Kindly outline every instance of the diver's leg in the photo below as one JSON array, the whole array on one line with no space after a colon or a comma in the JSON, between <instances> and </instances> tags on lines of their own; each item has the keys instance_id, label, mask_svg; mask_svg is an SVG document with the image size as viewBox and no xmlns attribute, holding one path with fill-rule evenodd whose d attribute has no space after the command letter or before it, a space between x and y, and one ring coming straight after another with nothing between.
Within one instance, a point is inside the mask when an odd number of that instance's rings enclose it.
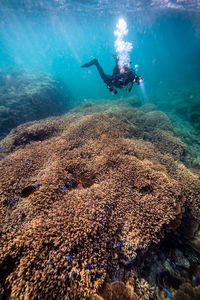
<instances>
[{"instance_id":1,"label":"diver's leg","mask_svg":"<svg viewBox=\"0 0 200 300\"><path fill-rule=\"evenodd\" d=\"M104 81L106 84L109 77L109 75L106 75L104 72L97 59L96 60L95 64L98 70L101 77Z\"/></svg>"},{"instance_id":2,"label":"diver's leg","mask_svg":"<svg viewBox=\"0 0 200 300\"><path fill-rule=\"evenodd\" d=\"M101 77L104 81L106 83L107 87L110 90L108 91L115 93L113 94L117 94L117 91L114 89L113 84L113 76L108 75L107 76L104 72L98 61L97 59L95 64L98 70Z\"/></svg>"},{"instance_id":3,"label":"diver's leg","mask_svg":"<svg viewBox=\"0 0 200 300\"><path fill-rule=\"evenodd\" d=\"M89 62L81 66L82 68L89 67L95 64L96 64L97 59L94 59Z\"/></svg>"},{"instance_id":4,"label":"diver's leg","mask_svg":"<svg viewBox=\"0 0 200 300\"><path fill-rule=\"evenodd\" d=\"M115 60L115 66L113 70L113 76L116 75L120 74L119 63L119 57L117 55L113 55L113 57Z\"/></svg>"},{"instance_id":5,"label":"diver's leg","mask_svg":"<svg viewBox=\"0 0 200 300\"><path fill-rule=\"evenodd\" d=\"M116 64L113 70L113 76L121 74L120 73L120 71L119 66L120 65Z\"/></svg>"},{"instance_id":6,"label":"diver's leg","mask_svg":"<svg viewBox=\"0 0 200 300\"><path fill-rule=\"evenodd\" d=\"M84 67L82 68L87 67L94 65L96 66L98 70L101 77L106 84L108 89L115 94L118 92L113 88L112 80L112 76L108 75L105 74L97 59L94 59L88 63L85 64L80 67Z\"/></svg>"},{"instance_id":7,"label":"diver's leg","mask_svg":"<svg viewBox=\"0 0 200 300\"><path fill-rule=\"evenodd\" d=\"M93 65L95 65L97 68L101 77L105 82L107 81L107 77L109 77L109 75L106 75L104 72L97 59L94 59L89 62L81 66L82 68L89 67Z\"/></svg>"}]
</instances>

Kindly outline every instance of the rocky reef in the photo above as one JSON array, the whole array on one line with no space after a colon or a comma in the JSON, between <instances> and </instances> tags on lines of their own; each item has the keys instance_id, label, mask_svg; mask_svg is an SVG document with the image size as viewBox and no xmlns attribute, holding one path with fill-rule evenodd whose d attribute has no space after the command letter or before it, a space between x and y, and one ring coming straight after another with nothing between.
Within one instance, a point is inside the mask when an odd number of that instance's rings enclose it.
<instances>
[{"instance_id":1,"label":"rocky reef","mask_svg":"<svg viewBox=\"0 0 200 300\"><path fill-rule=\"evenodd\" d=\"M66 86L48 74L40 72L33 72L22 70L21 71L12 69L5 72L1 71L0 74L0 138L3 137L2 132L9 132L10 130L18 125L29 121L42 119L47 117L59 115L64 113L68 110L72 100L72 96Z\"/></svg>"},{"instance_id":2,"label":"rocky reef","mask_svg":"<svg viewBox=\"0 0 200 300\"><path fill-rule=\"evenodd\" d=\"M200 247L199 239L200 191L199 170L192 171L187 167L188 157L187 146L174 133L173 127L168 117L150 105L140 106L138 99L131 98L127 100L90 102L72 110L64 116L23 124L14 129L1 142L0 183L1 237L0 260L0 289L2 297L21 299L154 299L167 299L172 293L178 300L178 293L186 292L185 284L195 285L192 278L200 261L199 255ZM177 284L172 284L174 277Z\"/></svg>"}]
</instances>

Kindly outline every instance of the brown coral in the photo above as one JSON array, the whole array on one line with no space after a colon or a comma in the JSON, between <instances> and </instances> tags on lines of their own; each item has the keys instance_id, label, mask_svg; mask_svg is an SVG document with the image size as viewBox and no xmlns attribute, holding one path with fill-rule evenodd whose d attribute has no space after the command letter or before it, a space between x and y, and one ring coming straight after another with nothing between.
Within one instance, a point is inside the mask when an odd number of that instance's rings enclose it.
<instances>
[{"instance_id":1,"label":"brown coral","mask_svg":"<svg viewBox=\"0 0 200 300\"><path fill-rule=\"evenodd\" d=\"M118 109L104 113L94 113L90 115L75 114L23 126L23 132L14 131L2 143L7 157L1 162L0 171L1 207L2 214L1 225L1 237L0 268L7 267L6 278L2 279L3 290L13 298L43 299L60 297L64 299L82 299L96 292L103 283L107 273L111 276L118 267L119 261L118 254L122 252L125 259L134 259L138 249L147 248L151 242L157 242L162 235L164 227L180 215L180 208L183 204L183 195L188 187L187 182L180 184L178 179L181 174L189 172L185 167L175 162L172 153L162 153L149 142L145 142L134 138L137 127L140 136L140 117L145 119L145 113L132 109ZM32 185L36 189L26 197L22 197L22 192ZM12 260L12 269L8 268L6 262ZM190 193L191 201L198 203L198 199L194 200ZM172 173L175 168L179 176ZM30 137L33 143L29 145ZM200 190L196 187L197 195ZM192 177L191 182L195 184Z\"/></svg>"},{"instance_id":2,"label":"brown coral","mask_svg":"<svg viewBox=\"0 0 200 300\"><path fill-rule=\"evenodd\" d=\"M104 284L102 292L99 294L102 296L97 295L93 295L91 298L91 300L115 300L137 300L138 298L136 294L134 292L134 287L133 289L134 282L133 278L130 278L128 282L125 284L122 282L116 281L111 283L107 282Z\"/></svg>"},{"instance_id":3,"label":"brown coral","mask_svg":"<svg viewBox=\"0 0 200 300\"><path fill-rule=\"evenodd\" d=\"M191 300L191 299L195 300L199 300L200 298L200 287L194 287L189 283L185 283L180 286L178 291L176 293L174 297L174 300Z\"/></svg>"}]
</instances>

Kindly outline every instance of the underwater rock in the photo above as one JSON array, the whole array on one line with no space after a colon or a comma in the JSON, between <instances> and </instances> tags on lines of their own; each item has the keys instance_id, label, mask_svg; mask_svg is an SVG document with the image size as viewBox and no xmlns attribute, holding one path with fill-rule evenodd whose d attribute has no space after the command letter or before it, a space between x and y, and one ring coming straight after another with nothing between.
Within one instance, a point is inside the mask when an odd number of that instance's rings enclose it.
<instances>
[{"instance_id":1,"label":"underwater rock","mask_svg":"<svg viewBox=\"0 0 200 300\"><path fill-rule=\"evenodd\" d=\"M189 206L194 216L199 214L199 201L200 185L196 180L197 176L187 169L180 161L176 160L168 147L160 151L153 139L154 131L149 131L149 140L145 141L135 136L135 131L142 132L143 120L147 118L145 113L124 103L121 108L110 103L103 112L103 103L99 114L82 112L81 107L72 113L64 116L27 124L13 130L0 144L6 158L0 162L0 207L2 214L0 221L2 247L0 251L0 265L5 265L9 255L15 262L13 269L1 282L4 293L15 298L25 297L30 298L37 298L50 295L54 298L82 299L97 293L107 276L114 277L116 271L132 263L140 251L146 252L152 243L158 243L165 234L167 225L181 216L183 204ZM150 295L150 284L144 283L135 291L140 296ZM37 192L30 194L27 198L20 195L24 188L32 186L38 182ZM16 197L20 200L11 206L5 206L3 202ZM174 138L174 143L179 148L180 139ZM163 135L163 143L167 144L164 139L167 135ZM168 131L166 142L171 134Z\"/></svg>"},{"instance_id":2,"label":"underwater rock","mask_svg":"<svg viewBox=\"0 0 200 300\"><path fill-rule=\"evenodd\" d=\"M179 249L175 249L174 258L174 262L176 265L177 266L182 267L186 269L189 269L190 267L190 263L187 258L185 258L183 254Z\"/></svg>"},{"instance_id":3,"label":"underwater rock","mask_svg":"<svg viewBox=\"0 0 200 300\"><path fill-rule=\"evenodd\" d=\"M48 117L62 114L68 110L72 100L72 97L69 91L62 83L57 81L50 75L44 73L34 72L9 70L8 72L1 72L0 101L0 131L4 131L7 132L18 125L29 121L42 119Z\"/></svg>"},{"instance_id":4,"label":"underwater rock","mask_svg":"<svg viewBox=\"0 0 200 300\"><path fill-rule=\"evenodd\" d=\"M155 294L151 299L158 299L162 300L172 298L178 290L180 286L184 283L192 280L194 282L192 284L197 286L200 282L199 275L199 270L200 256L191 248L190 243L187 242L185 238L183 229L184 229L186 224L181 224L181 230L178 229L166 234L165 238L158 244L150 246L143 259L142 265L140 261L134 263L132 268L137 269L139 263L140 269L140 274L151 284L156 287ZM190 220L188 214L186 220ZM182 221L185 222L185 215ZM138 259L140 256L138 253ZM189 226L190 224L186 221ZM181 232L181 235L178 233ZM172 297L169 297L170 294Z\"/></svg>"}]
</instances>

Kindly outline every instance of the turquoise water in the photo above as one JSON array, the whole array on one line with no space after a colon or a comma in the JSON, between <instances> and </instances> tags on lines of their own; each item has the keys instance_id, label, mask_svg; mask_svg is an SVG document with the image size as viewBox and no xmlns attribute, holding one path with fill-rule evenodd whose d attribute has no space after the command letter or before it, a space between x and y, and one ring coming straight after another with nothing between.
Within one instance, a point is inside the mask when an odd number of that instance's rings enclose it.
<instances>
[{"instance_id":1,"label":"turquoise water","mask_svg":"<svg viewBox=\"0 0 200 300\"><path fill-rule=\"evenodd\" d=\"M160 102L160 94L165 94L173 89L191 87L191 93L195 92L194 88L198 87L200 75L200 12L199 1L126 1L110 1L104 0L100 1L66 1L62 0L40 1L3 1L0 6L1 15L0 28L0 67L3 71L6 67L26 68L32 70L48 72L60 77L64 80L76 99L97 99L123 97L130 96L122 89L117 96L112 97L102 81L95 67L85 70L80 68L81 64L87 62L92 56L97 58L107 74L111 74L114 66L114 60L112 56L115 52L114 44L115 38L114 31L119 18L123 17L126 21L129 32L125 39L133 44L133 48L130 54L132 65L138 64L138 73L143 77L146 91L146 101ZM169 106L174 107L177 99L165 98L164 102ZM135 87L132 93L142 93L141 88Z\"/></svg>"}]
</instances>

